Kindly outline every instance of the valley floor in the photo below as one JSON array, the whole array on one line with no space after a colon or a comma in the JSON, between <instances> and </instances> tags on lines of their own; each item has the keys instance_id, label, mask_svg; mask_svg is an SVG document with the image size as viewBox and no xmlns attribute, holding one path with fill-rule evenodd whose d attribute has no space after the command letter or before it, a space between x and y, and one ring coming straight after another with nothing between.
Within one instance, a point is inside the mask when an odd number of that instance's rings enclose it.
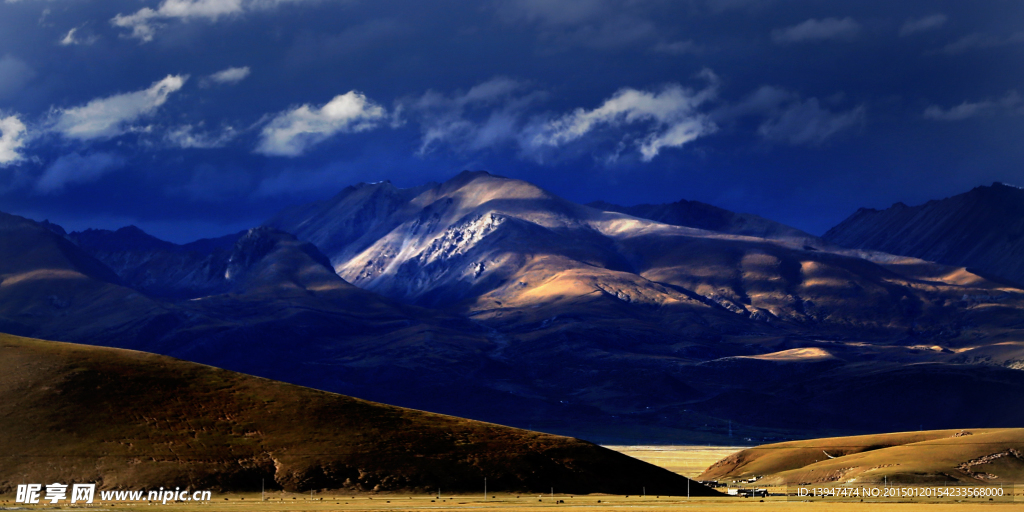
<instances>
[{"instance_id":1,"label":"valley floor","mask_svg":"<svg viewBox=\"0 0 1024 512\"><path fill-rule=\"evenodd\" d=\"M273 512L296 511L440 511L450 510L512 512L553 510L574 511L703 510L721 512L769 511L786 512L820 512L836 510L847 512L878 512L896 509L904 512L929 511L1024 511L1024 496L1015 496L1016 501L972 503L951 502L905 503L886 501L870 503L851 502L833 503L791 501L780 497L757 499L729 497L711 498L616 496L585 495L572 497L555 494L553 499L549 496L503 495L499 494L485 502L481 496L455 496L439 500L429 496L390 495L358 496L354 499L329 499L310 501L309 497L283 500L275 499L259 504L259 494L242 496L233 495L225 501L221 496L208 504L189 504L179 503L160 506L159 510L187 512L241 512L258 511ZM114 507L94 505L86 510L135 511L153 511L153 504L118 504ZM51 505L16 505L9 500L0 504L0 510L55 510Z\"/></svg>"},{"instance_id":2,"label":"valley floor","mask_svg":"<svg viewBox=\"0 0 1024 512\"><path fill-rule=\"evenodd\" d=\"M771 511L784 512L822 512L836 510L847 512L880 512L890 510L898 503L898 510L908 512L923 511L1024 511L1024 486L1018 486L1012 500L967 502L945 499L917 502L894 500L878 500L868 503L854 501L828 502L803 501L795 497L744 498L740 497L698 498L632 495L603 495L525 494L489 493L486 501L482 495L443 495L403 494L343 494L339 491L328 491L315 495L275 492L266 493L266 502L260 503L261 493L246 493L214 494L213 501L205 504L171 503L161 506L160 510L185 512L386 511L443 511L450 510L512 512L555 510L572 511L613 511L704 510L718 512ZM693 478L714 463L744 447L698 446L607 446L612 449ZM85 510L136 511L152 511L154 506L147 503L97 503ZM50 505L23 505L13 503L13 496L0 496L0 510L54 510ZM769 492L786 492L783 488L772 488Z\"/></svg>"},{"instance_id":3,"label":"valley floor","mask_svg":"<svg viewBox=\"0 0 1024 512\"><path fill-rule=\"evenodd\" d=\"M616 446L606 445L605 447L669 470L692 479L698 476L714 463L748 447L744 446L713 446L691 445L672 445L660 446L656 445L632 446Z\"/></svg>"}]
</instances>

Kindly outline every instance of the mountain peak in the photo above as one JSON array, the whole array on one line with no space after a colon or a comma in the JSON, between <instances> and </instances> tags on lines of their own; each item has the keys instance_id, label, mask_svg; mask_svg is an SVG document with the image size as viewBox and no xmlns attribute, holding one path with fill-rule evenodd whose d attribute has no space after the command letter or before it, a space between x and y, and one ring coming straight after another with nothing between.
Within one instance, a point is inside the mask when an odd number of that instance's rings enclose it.
<instances>
[{"instance_id":1,"label":"mountain peak","mask_svg":"<svg viewBox=\"0 0 1024 512\"><path fill-rule=\"evenodd\" d=\"M140 228L134 225L130 225L119 228L115 232L120 234L143 235L147 234Z\"/></svg>"},{"instance_id":2,"label":"mountain peak","mask_svg":"<svg viewBox=\"0 0 1024 512\"><path fill-rule=\"evenodd\" d=\"M273 228L260 226L262 227L252 228L236 241L233 252L229 260L229 276L233 273L237 273L236 268L248 268L268 254L278 245L278 239L283 233Z\"/></svg>"},{"instance_id":3,"label":"mountain peak","mask_svg":"<svg viewBox=\"0 0 1024 512\"><path fill-rule=\"evenodd\" d=\"M52 223L48 219L38 223L42 226L57 234L62 236L66 236L67 232L59 225Z\"/></svg>"},{"instance_id":4,"label":"mountain peak","mask_svg":"<svg viewBox=\"0 0 1024 512\"><path fill-rule=\"evenodd\" d=\"M383 181L369 182L362 182L355 185L354 184L354 188L367 188L390 189L394 189L398 188L392 184L390 180L381 180Z\"/></svg>"},{"instance_id":5,"label":"mountain peak","mask_svg":"<svg viewBox=\"0 0 1024 512\"><path fill-rule=\"evenodd\" d=\"M233 283L232 289L237 292L289 288L318 289L335 288L348 285L335 274L330 262L313 244L297 240L295 236L272 227L260 226L249 230L238 239L228 260L224 278Z\"/></svg>"},{"instance_id":6,"label":"mountain peak","mask_svg":"<svg viewBox=\"0 0 1024 512\"><path fill-rule=\"evenodd\" d=\"M508 178L495 175L483 170L469 171L471 170L465 170L440 185L446 189L456 189L467 185L475 181L480 180L493 179L508 180Z\"/></svg>"},{"instance_id":7,"label":"mountain peak","mask_svg":"<svg viewBox=\"0 0 1024 512\"><path fill-rule=\"evenodd\" d=\"M1024 187L1014 185L996 181L992 184L991 188L1004 188L1018 190L1024 190Z\"/></svg>"},{"instance_id":8,"label":"mountain peak","mask_svg":"<svg viewBox=\"0 0 1024 512\"><path fill-rule=\"evenodd\" d=\"M501 177L492 174L485 170L464 170L457 175L452 179L458 179L462 177L469 177L473 178L482 177L490 177L488 176Z\"/></svg>"}]
</instances>

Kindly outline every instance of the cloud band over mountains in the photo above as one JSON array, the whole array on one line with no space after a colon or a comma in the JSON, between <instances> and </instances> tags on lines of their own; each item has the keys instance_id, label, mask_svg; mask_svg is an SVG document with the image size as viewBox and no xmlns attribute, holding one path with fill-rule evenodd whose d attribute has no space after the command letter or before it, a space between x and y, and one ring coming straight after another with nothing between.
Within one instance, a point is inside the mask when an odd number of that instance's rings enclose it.
<instances>
[{"instance_id":1,"label":"cloud band over mountains","mask_svg":"<svg viewBox=\"0 0 1024 512\"><path fill-rule=\"evenodd\" d=\"M14 213L42 213L57 220L87 216L109 219L159 218L164 225L189 225L190 211L223 202L219 215L234 222L293 197L310 201L337 184L388 179L407 184L442 179L461 169L484 169L528 180L584 202L601 199L627 204L692 198L786 220L810 231L827 227L858 206L881 207L914 194L932 198L963 189L966 170L990 169L982 181L1021 182L1022 155L1008 144L1024 119L1013 96L1024 76L1015 64L1023 40L1018 21L1024 5L972 6L911 0L897 4L875 0L824 4L741 0L648 1L618 0L493 0L471 7L456 0L425 2L338 0L128 0L60 2L0 1L0 198ZM819 199L847 194L848 202L835 204Z\"/></svg>"}]
</instances>

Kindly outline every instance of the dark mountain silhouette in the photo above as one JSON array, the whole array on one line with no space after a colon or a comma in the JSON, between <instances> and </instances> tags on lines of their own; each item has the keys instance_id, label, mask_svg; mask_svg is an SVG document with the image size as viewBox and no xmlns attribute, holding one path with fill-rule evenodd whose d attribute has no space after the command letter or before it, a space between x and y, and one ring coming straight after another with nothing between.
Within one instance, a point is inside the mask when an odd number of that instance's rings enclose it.
<instances>
[{"instance_id":1,"label":"dark mountain silhouette","mask_svg":"<svg viewBox=\"0 0 1024 512\"><path fill-rule=\"evenodd\" d=\"M981 273L1008 279L1018 284L1024 283L1024 190L997 182L990 186L981 186L963 194L914 206L897 203L885 210L862 208L826 233L823 238L838 245L854 248L875 250L975 269Z\"/></svg>"},{"instance_id":2,"label":"dark mountain silhouette","mask_svg":"<svg viewBox=\"0 0 1024 512\"><path fill-rule=\"evenodd\" d=\"M186 245L179 245L157 239L134 226L128 226L115 231L91 229L70 233L67 238L115 271L124 284L152 296L172 298L193 298L227 291L224 275L231 252L241 233L215 239L200 240Z\"/></svg>"}]
</instances>

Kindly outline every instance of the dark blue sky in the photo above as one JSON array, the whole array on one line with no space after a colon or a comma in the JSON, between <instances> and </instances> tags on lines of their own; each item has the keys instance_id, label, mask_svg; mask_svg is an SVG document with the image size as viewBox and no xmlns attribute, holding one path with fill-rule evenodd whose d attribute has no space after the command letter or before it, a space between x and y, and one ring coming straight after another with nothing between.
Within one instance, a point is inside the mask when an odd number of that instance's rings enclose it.
<instances>
[{"instance_id":1,"label":"dark blue sky","mask_svg":"<svg viewBox=\"0 0 1024 512\"><path fill-rule=\"evenodd\" d=\"M1024 184L1024 3L1012 0L977 3L929 1L615 0L369 1L355 0L7 0L0 4L0 209L77 229L135 224L160 237L180 242L233 232L259 223L285 205L329 197L348 184L389 179L400 187L444 180L464 169L481 169L534 182L574 201L604 200L625 204L693 199L772 218L819 235L861 206L882 207L949 196L992 181Z\"/></svg>"}]
</instances>

